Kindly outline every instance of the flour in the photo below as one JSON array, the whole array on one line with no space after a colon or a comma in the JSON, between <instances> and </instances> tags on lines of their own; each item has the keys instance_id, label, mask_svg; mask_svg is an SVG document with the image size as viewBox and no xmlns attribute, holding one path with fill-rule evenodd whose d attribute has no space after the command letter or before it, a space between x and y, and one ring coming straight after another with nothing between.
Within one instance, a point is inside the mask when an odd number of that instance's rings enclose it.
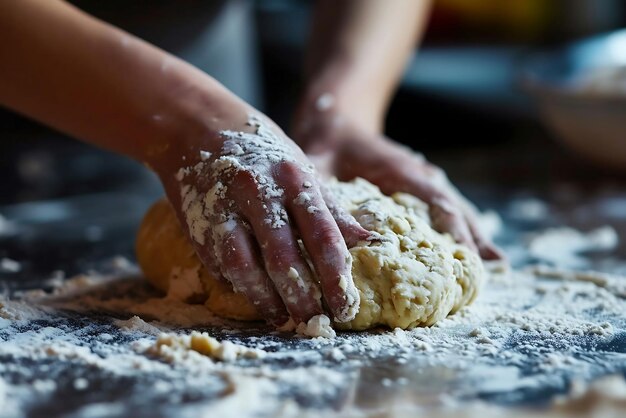
<instances>
[{"instance_id":1,"label":"flour","mask_svg":"<svg viewBox=\"0 0 626 418\"><path fill-rule=\"evenodd\" d=\"M583 233L574 229L565 227L549 229L531 238L529 244L529 254L538 259L563 266L572 267L584 267L586 261L579 256L580 253L590 251L608 251L614 249L617 245L619 240L616 232L611 226L605 226L589 232Z\"/></svg>"},{"instance_id":2,"label":"flour","mask_svg":"<svg viewBox=\"0 0 626 418\"><path fill-rule=\"evenodd\" d=\"M294 203L298 205L306 205L312 198L310 194L306 192L302 192L294 199Z\"/></svg>"},{"instance_id":3,"label":"flour","mask_svg":"<svg viewBox=\"0 0 626 418\"><path fill-rule=\"evenodd\" d=\"M618 297L626 298L626 281L623 277L605 273L593 271L581 271L569 270L539 265L527 267L527 270L537 275L561 280L585 282L589 282L601 288L606 289Z\"/></svg>"},{"instance_id":4,"label":"flour","mask_svg":"<svg viewBox=\"0 0 626 418\"><path fill-rule=\"evenodd\" d=\"M147 324L137 317L113 323L137 343L125 347L105 339L94 345L85 345L82 335L93 335L92 331L78 327L73 330L53 315L44 314L38 306L48 307L50 297L22 302L8 301L14 314L7 316L53 321L36 332L19 333L20 324L15 322L16 332L4 333L5 342L0 345L0 356L11 356L13 361L0 366L0 371L17 363L20 358L72 361L75 368L83 364L93 369L107 371L110 380L117 376L160 376L152 388L144 386L133 396L172 396L201 388L210 401L177 406L176 416L218 412L229 415L237 411L238 416L305 416L309 414L333 416L336 403L316 404L311 410L295 399L333 399L340 394L350 392L355 376L349 372L379 358L388 358L387 365L399 364L405 372L436 370L444 365L451 370L460 370L459 378L468 383L442 397L425 393L409 400L391 394L385 404L386 411L395 410L392 416L428 411L429 416L451 416L461 410L479 417L478 411L496 411L503 416L517 412L487 405L466 405L462 399L481 389L499 390L495 382L507 378L507 390L531 390L550 383L560 371L570 369L573 361L582 379L594 366L605 368L611 363L601 357L593 361L584 350L584 344L609 338L611 334L599 335L590 331L590 324L601 326L602 321L594 322L584 314L601 298L591 294L591 300L581 304L577 300L581 290L597 286L592 283L571 283L572 288L564 289L556 281L543 282L526 273L500 273L493 277L481 300L457 315L444 320L436 327L357 334L344 332L333 339L296 340L301 345L285 350L282 342L266 336L237 340L224 322L220 327L234 347L246 346L265 353L262 358L245 359L241 356L225 355L228 361L215 360L191 349L190 334L175 334L174 341L183 341L182 347L171 348L178 343L162 344L155 354L148 349L160 345L155 336L157 323ZM413 380L419 375L402 374L378 380L381 388L412 387L429 387ZM80 278L67 290L59 290L58 295L70 295L78 289L93 288L92 301L104 290L96 286L106 278L97 277L89 281ZM526 379L508 371L500 377L496 364L505 363L513 370L526 361L538 366ZM340 416L370 417L373 410L342 401ZM6 382L5 394L18 402L35 402L21 386ZM40 397L54 393L56 386L42 381L33 385ZM623 314L624 301L613 297L618 306L604 309L604 316ZM86 307L81 301L86 295L74 295L65 304L66 309L76 305ZM129 294L129 288L123 286L117 289L114 281L106 284L106 290L121 294ZM274 361L295 362L296 368L271 368ZM624 323L614 322L613 333L624 329ZM554 285L545 293L537 294L537 288ZM94 405L80 413L93 413ZM522 320L510 320L519 312ZM241 361L257 362L246 367ZM102 411L111 411L110 406L102 406ZM494 370L486 381L487 370ZM512 347L510 341L521 341ZM162 301L154 300L155 308ZM159 323L159 330L168 328ZM115 336L114 328L107 332ZM490 365L482 370L480 364Z\"/></svg>"},{"instance_id":5,"label":"flour","mask_svg":"<svg viewBox=\"0 0 626 418\"><path fill-rule=\"evenodd\" d=\"M149 324L139 317L135 315L127 320L114 320L113 324L120 328L121 330L129 332L139 332L150 335L158 336L164 333L164 330L154 325Z\"/></svg>"},{"instance_id":6,"label":"flour","mask_svg":"<svg viewBox=\"0 0 626 418\"><path fill-rule=\"evenodd\" d=\"M125 257L120 255L116 255L109 260L107 264L116 272L121 273L133 273L137 272L136 267L129 259Z\"/></svg>"},{"instance_id":7,"label":"flour","mask_svg":"<svg viewBox=\"0 0 626 418\"><path fill-rule=\"evenodd\" d=\"M0 237L9 236L15 234L17 231L17 226L12 222L0 214Z\"/></svg>"},{"instance_id":8,"label":"flour","mask_svg":"<svg viewBox=\"0 0 626 418\"><path fill-rule=\"evenodd\" d=\"M549 207L545 202L536 198L532 198L527 198L513 200L510 204L508 210L511 217L516 220L533 221L537 221L544 220L549 214Z\"/></svg>"},{"instance_id":9,"label":"flour","mask_svg":"<svg viewBox=\"0 0 626 418\"><path fill-rule=\"evenodd\" d=\"M293 334L271 330L260 324L228 321L215 317L202 305L192 305L172 297L162 297L137 277L91 274L65 279L59 274L50 293L37 289L0 300L0 401L4 399L0 417L21 417L33 410L53 410L77 417L112 415L129 416L140 410L147 415L177 416L300 417L314 416L369 418L374 416L407 417L536 417L600 416L610 418L623 416L624 381L622 377L611 377L592 383L598 376L626 372L626 355L616 349L626 334L626 299L622 292L626 279L620 275L543 266L517 271L486 264L490 275L477 302L427 328L337 332L334 338L294 338ZM195 330L207 342L209 356L191 349L191 335ZM182 344L163 344L154 349L163 333ZM241 350L262 352L261 356L236 354ZM533 402L533 410L521 409L526 402ZM221 355L210 347L223 346Z\"/></svg>"},{"instance_id":10,"label":"flour","mask_svg":"<svg viewBox=\"0 0 626 418\"><path fill-rule=\"evenodd\" d=\"M16 273L20 271L22 267L21 265L18 261L8 258L1 258L0 261L0 273Z\"/></svg>"},{"instance_id":11,"label":"flour","mask_svg":"<svg viewBox=\"0 0 626 418\"><path fill-rule=\"evenodd\" d=\"M206 161L210 159L212 155L213 154L207 151L201 150L200 153L200 157L202 161Z\"/></svg>"},{"instance_id":12,"label":"flour","mask_svg":"<svg viewBox=\"0 0 626 418\"><path fill-rule=\"evenodd\" d=\"M206 333L193 332L189 335L161 334L153 345L146 350L146 354L162 358L167 361L173 363L180 362L180 357L188 356L190 351L196 352L209 358L227 362L232 362L242 357L256 359L262 358L267 354L264 350L248 348L242 345L232 343L228 341L221 342L211 337Z\"/></svg>"},{"instance_id":13,"label":"flour","mask_svg":"<svg viewBox=\"0 0 626 418\"><path fill-rule=\"evenodd\" d=\"M497 212L489 210L478 214L477 219L479 228L485 237L492 240L502 231L503 227L503 223L502 219Z\"/></svg>"}]
</instances>

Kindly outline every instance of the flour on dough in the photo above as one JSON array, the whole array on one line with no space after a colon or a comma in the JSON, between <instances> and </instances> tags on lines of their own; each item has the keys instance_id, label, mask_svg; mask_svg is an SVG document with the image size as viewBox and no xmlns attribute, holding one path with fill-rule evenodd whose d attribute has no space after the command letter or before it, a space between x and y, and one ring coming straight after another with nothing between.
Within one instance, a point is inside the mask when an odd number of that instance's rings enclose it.
<instances>
[{"instance_id":1,"label":"flour on dough","mask_svg":"<svg viewBox=\"0 0 626 418\"><path fill-rule=\"evenodd\" d=\"M472 302L476 296L484 276L484 268L479 256L463 246L455 243L450 236L438 233L431 228L427 205L411 195L400 193L384 196L377 187L361 178L348 182L331 181L329 188L339 202L365 229L377 233L380 239L361 243L350 249L353 279L360 294L359 312L352 321L334 324L336 328L360 330L381 326L404 329L432 325ZM144 273L150 282L171 296L177 293L170 289L173 272L189 269L198 273L187 277L186 285L194 289L204 289L203 298L208 309L225 317L247 320L262 319L244 298L210 276L195 256L192 248L180 229L173 211L165 201L160 201L148 212L140 229L137 244L137 258ZM200 285L196 286L188 282L190 276L198 279Z\"/></svg>"}]
</instances>

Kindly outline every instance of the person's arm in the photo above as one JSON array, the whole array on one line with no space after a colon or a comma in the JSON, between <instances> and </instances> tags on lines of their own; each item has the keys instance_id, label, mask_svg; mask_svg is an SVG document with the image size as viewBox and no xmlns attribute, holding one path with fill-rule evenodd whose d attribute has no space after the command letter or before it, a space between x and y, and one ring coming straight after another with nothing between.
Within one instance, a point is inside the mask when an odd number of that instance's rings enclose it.
<instances>
[{"instance_id":1,"label":"person's arm","mask_svg":"<svg viewBox=\"0 0 626 418\"><path fill-rule=\"evenodd\" d=\"M343 180L361 176L379 186L383 192L389 194L400 191L411 193L428 203L434 226L441 231L450 233L456 240L478 251L485 258L502 258L500 252L479 230L474 207L462 197L447 180L444 173L407 148L398 145L383 135L384 120L390 100L400 80L407 62L424 30L430 6L430 0L391 0L387 1L371 0L318 0L313 22L306 66L307 78L304 93L296 112L292 126L294 138L322 170ZM420 130L416 124L416 136Z\"/></svg>"},{"instance_id":2,"label":"person's arm","mask_svg":"<svg viewBox=\"0 0 626 418\"><path fill-rule=\"evenodd\" d=\"M307 84L304 100L314 108L332 103L334 109L340 109L343 116L352 118L362 127L372 132L381 132L388 104L400 80L412 51L424 30L430 6L430 0L417 0L413 1L397 0L384 1L374 0L346 0L339 2L331 0L318 0L315 7L305 65Z\"/></svg>"},{"instance_id":3,"label":"person's arm","mask_svg":"<svg viewBox=\"0 0 626 418\"><path fill-rule=\"evenodd\" d=\"M276 125L207 75L178 59L59 0L3 0L0 5L0 104L6 106L83 140L127 155L150 166L159 176L183 226L203 262L214 275L228 279L237 291L244 293L270 322L281 325L289 315L299 322L323 312L321 301L322 295L337 321L351 320L358 308L358 294L351 280L349 254L343 237L349 241L367 238L368 234L353 221L336 220L305 155ZM298 236L302 239L320 280L321 294L297 243ZM307 193L307 206L316 206L317 211L308 211L296 198L303 192Z\"/></svg>"}]
</instances>

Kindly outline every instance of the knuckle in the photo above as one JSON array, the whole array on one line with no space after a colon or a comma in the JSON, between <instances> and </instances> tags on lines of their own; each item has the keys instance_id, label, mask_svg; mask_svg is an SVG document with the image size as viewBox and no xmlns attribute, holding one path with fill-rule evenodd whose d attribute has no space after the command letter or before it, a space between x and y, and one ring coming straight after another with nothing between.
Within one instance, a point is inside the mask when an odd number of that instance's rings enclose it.
<instances>
[{"instance_id":1,"label":"knuckle","mask_svg":"<svg viewBox=\"0 0 626 418\"><path fill-rule=\"evenodd\" d=\"M250 265L249 260L245 257L241 255L236 251L227 251L222 264L224 269L228 271L232 274L239 274L249 269Z\"/></svg>"},{"instance_id":2,"label":"knuckle","mask_svg":"<svg viewBox=\"0 0 626 418\"><path fill-rule=\"evenodd\" d=\"M343 242L341 234L336 225L334 225L329 222L324 222L326 223L321 223L316 226L314 234L317 242L321 245L328 246L333 246Z\"/></svg>"},{"instance_id":3,"label":"knuckle","mask_svg":"<svg viewBox=\"0 0 626 418\"><path fill-rule=\"evenodd\" d=\"M233 176L233 182L239 189L244 190L253 190L257 188L257 184L255 176L251 171L247 170L238 170Z\"/></svg>"},{"instance_id":4,"label":"knuckle","mask_svg":"<svg viewBox=\"0 0 626 418\"><path fill-rule=\"evenodd\" d=\"M285 255L283 251L272 251L271 249L265 257L266 268L270 276L275 278L284 275L285 271L285 268L287 264Z\"/></svg>"},{"instance_id":5,"label":"knuckle","mask_svg":"<svg viewBox=\"0 0 626 418\"><path fill-rule=\"evenodd\" d=\"M281 177L289 183L295 184L303 181L304 175L301 164L296 162L290 161L286 161L279 164L279 172Z\"/></svg>"}]
</instances>

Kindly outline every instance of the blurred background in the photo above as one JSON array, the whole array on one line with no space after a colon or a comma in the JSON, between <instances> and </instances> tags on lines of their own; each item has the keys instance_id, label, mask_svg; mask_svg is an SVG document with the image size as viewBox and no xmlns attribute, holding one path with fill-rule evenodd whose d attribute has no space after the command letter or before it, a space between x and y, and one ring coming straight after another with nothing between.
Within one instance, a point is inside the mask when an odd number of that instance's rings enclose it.
<instances>
[{"instance_id":1,"label":"blurred background","mask_svg":"<svg viewBox=\"0 0 626 418\"><path fill-rule=\"evenodd\" d=\"M455 183L481 206L502 207L502 200L516 193L554 196L574 184L584 197L588 190L624 190L619 170L607 170L601 162L591 163L579 146L569 146L560 129L549 116L555 86L562 85L561 75L568 81L589 56L605 56L607 35L602 46L581 55L578 41L613 32L626 25L625 2L607 0L436 0L426 37L412 59L387 117L387 135L425 153L429 159L443 167ZM0 255L20 259L35 259L41 271L72 263L77 252L132 254L132 242L128 238L149 203L162 193L159 184L145 168L125 158L85 145L7 111L0 112L0 215L26 226L19 239L0 247ZM186 0L180 1L150 0L75 0L74 4L195 64L288 129L290 115L301 87L302 63L313 1L297 0ZM626 106L619 96L611 102L611 113L617 108L617 120L626 120ZM611 48L626 61L626 40L620 38ZM582 139L593 148L596 136L593 131ZM63 238L70 231L80 231L81 240ZM35 249L32 244L43 240L55 243ZM577 103L577 111L587 108Z\"/></svg>"}]
</instances>

